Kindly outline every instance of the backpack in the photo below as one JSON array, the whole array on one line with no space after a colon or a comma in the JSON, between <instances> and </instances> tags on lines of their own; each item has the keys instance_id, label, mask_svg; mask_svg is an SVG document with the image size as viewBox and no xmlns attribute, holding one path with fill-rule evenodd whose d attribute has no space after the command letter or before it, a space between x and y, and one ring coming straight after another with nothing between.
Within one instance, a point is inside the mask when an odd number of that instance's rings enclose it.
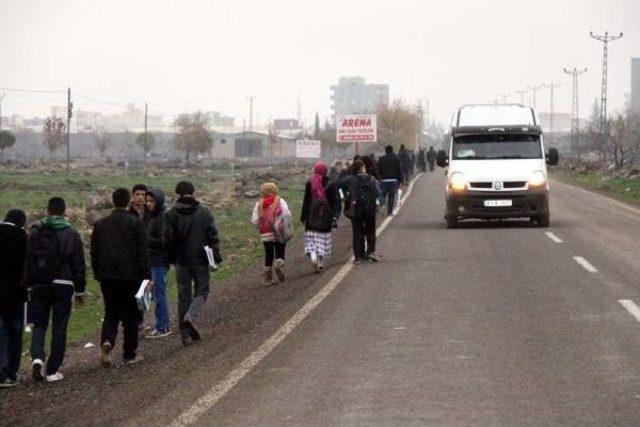
<instances>
[{"instance_id":1,"label":"backpack","mask_svg":"<svg viewBox=\"0 0 640 427\"><path fill-rule=\"evenodd\" d=\"M282 209L278 209L274 217L273 226L274 232L274 236L277 241L281 243L285 243L292 239L294 233L293 220L291 214L285 213Z\"/></svg>"},{"instance_id":2,"label":"backpack","mask_svg":"<svg viewBox=\"0 0 640 427\"><path fill-rule=\"evenodd\" d=\"M27 246L27 266L26 271L27 281L31 286L36 285L45 285L50 284L55 280L61 269L60 252L60 244L55 230L47 228L41 228L30 236Z\"/></svg>"},{"instance_id":3,"label":"backpack","mask_svg":"<svg viewBox=\"0 0 640 427\"><path fill-rule=\"evenodd\" d=\"M366 179L358 180L355 190L355 193L350 195L346 203L345 216L351 219L362 219L375 212L376 207L375 198L372 194L370 185L371 177L367 175Z\"/></svg>"},{"instance_id":4,"label":"backpack","mask_svg":"<svg viewBox=\"0 0 640 427\"><path fill-rule=\"evenodd\" d=\"M311 203L308 216L307 223L308 228L317 231L330 230L332 226L333 214L330 204L326 199L320 199L314 198Z\"/></svg>"}]
</instances>

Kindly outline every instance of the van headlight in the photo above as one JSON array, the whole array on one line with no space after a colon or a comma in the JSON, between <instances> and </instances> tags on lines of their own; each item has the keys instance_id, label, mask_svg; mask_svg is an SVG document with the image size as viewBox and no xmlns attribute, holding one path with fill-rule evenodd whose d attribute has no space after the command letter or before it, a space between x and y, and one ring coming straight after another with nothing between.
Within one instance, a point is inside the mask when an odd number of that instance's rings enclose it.
<instances>
[{"instance_id":1,"label":"van headlight","mask_svg":"<svg viewBox=\"0 0 640 427\"><path fill-rule=\"evenodd\" d=\"M466 190L467 186L467 181L462 173L456 172L452 173L449 179L449 186L452 191L461 192Z\"/></svg>"},{"instance_id":2,"label":"van headlight","mask_svg":"<svg viewBox=\"0 0 640 427\"><path fill-rule=\"evenodd\" d=\"M541 171L534 171L528 181L529 187L533 187L537 188L545 186L547 182L544 173Z\"/></svg>"}]
</instances>

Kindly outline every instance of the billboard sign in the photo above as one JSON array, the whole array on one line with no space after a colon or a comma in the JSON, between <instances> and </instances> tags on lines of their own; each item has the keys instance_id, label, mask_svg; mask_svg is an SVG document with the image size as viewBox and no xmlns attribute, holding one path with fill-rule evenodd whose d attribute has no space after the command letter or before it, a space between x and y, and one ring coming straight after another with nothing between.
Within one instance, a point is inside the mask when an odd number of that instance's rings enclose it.
<instances>
[{"instance_id":1,"label":"billboard sign","mask_svg":"<svg viewBox=\"0 0 640 427\"><path fill-rule=\"evenodd\" d=\"M377 142L377 118L376 114L348 114L346 115L337 115L336 126L337 131L336 140L338 142L346 143L369 142Z\"/></svg>"},{"instance_id":2,"label":"billboard sign","mask_svg":"<svg viewBox=\"0 0 640 427\"><path fill-rule=\"evenodd\" d=\"M296 158L311 159L317 159L321 157L321 141L317 140L303 140L296 140Z\"/></svg>"}]
</instances>

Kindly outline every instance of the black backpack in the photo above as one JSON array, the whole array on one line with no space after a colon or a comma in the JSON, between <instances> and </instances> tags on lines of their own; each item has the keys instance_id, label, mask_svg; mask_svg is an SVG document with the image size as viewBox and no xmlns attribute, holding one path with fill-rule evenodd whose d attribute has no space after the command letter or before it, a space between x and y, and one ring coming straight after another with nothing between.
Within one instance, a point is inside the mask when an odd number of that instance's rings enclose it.
<instances>
[{"instance_id":1,"label":"black backpack","mask_svg":"<svg viewBox=\"0 0 640 427\"><path fill-rule=\"evenodd\" d=\"M372 192L371 183L371 176L367 176L364 178L358 180L355 190L355 194L351 194L346 204L345 215L346 216L351 219L362 219L374 213L376 208L375 197Z\"/></svg>"},{"instance_id":2,"label":"black backpack","mask_svg":"<svg viewBox=\"0 0 640 427\"><path fill-rule=\"evenodd\" d=\"M27 247L27 265L26 272L27 280L30 285L42 285L51 284L56 278L60 271L61 264L60 257L60 247L58 238L55 230L47 228L41 228L30 236Z\"/></svg>"},{"instance_id":3,"label":"black backpack","mask_svg":"<svg viewBox=\"0 0 640 427\"><path fill-rule=\"evenodd\" d=\"M320 199L314 198L311 203L308 216L307 225L312 230L319 231L332 230L333 213L329 202L325 199Z\"/></svg>"}]
</instances>

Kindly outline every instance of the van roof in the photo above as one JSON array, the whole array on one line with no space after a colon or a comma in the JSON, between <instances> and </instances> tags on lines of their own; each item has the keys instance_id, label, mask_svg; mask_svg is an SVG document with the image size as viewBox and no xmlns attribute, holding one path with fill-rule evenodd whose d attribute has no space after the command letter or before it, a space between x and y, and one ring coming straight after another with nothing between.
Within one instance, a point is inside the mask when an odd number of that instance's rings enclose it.
<instances>
[{"instance_id":1,"label":"van roof","mask_svg":"<svg viewBox=\"0 0 640 427\"><path fill-rule=\"evenodd\" d=\"M540 135L542 134L542 130L540 126L525 126L519 125L513 126L461 126L453 127L451 132L453 136L470 135L493 134L519 134Z\"/></svg>"},{"instance_id":2,"label":"van roof","mask_svg":"<svg viewBox=\"0 0 640 427\"><path fill-rule=\"evenodd\" d=\"M537 126L537 122L534 110L530 107L519 104L479 104L477 105L465 105L459 108L456 122L452 125L455 127L467 127L472 126L476 127L495 126Z\"/></svg>"}]
</instances>

